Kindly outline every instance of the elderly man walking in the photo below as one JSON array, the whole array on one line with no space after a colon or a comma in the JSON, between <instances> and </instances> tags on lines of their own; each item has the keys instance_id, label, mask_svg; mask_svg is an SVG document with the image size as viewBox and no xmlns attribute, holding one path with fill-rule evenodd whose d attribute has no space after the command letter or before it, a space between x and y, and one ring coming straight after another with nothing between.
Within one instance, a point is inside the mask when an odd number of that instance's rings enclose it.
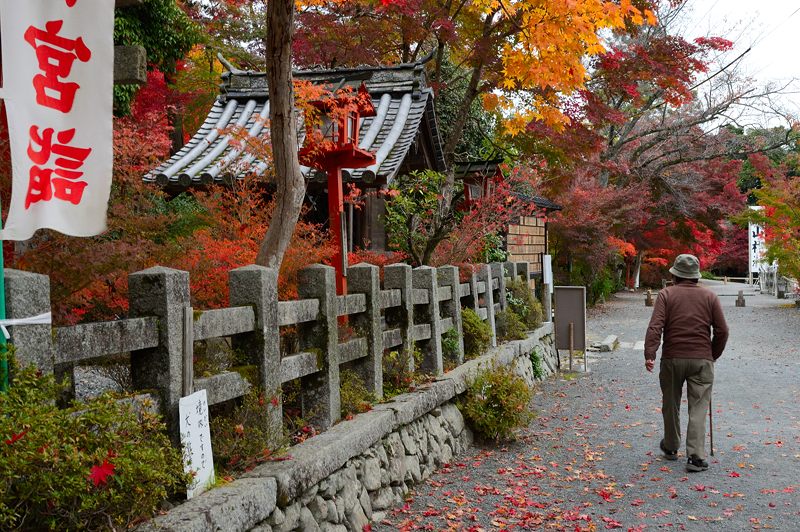
<instances>
[{"instance_id":1,"label":"elderly man walking","mask_svg":"<svg viewBox=\"0 0 800 532\"><path fill-rule=\"evenodd\" d=\"M659 377L663 400L662 410L664 425L664 436L659 445L667 460L677 460L677 452L681 445L681 432L679 415L683 386L686 381L689 419L686 434L687 471L693 472L708 470L705 448L705 419L709 407L714 376L714 363L722 354L728 338L728 329L718 297L711 291L698 285L700 274L699 260L694 255L682 254L676 258L673 266L669 271L673 276L674 284L660 291L655 303L645 340L645 366L648 372L653 372L657 351L663 335L663 342Z\"/></svg>"}]
</instances>

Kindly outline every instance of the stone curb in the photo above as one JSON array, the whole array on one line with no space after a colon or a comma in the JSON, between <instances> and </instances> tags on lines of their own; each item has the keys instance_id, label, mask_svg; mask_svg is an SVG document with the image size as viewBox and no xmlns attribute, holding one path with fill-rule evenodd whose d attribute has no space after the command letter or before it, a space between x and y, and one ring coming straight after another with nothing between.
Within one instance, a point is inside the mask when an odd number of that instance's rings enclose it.
<instances>
[{"instance_id":1,"label":"stone curb","mask_svg":"<svg viewBox=\"0 0 800 532\"><path fill-rule=\"evenodd\" d=\"M136 530L149 531L177 530L195 532L230 530L247 530L268 517L277 505L286 505L345 465L347 461L363 452L399 427L410 423L464 392L468 383L480 367L496 362L509 365L519 353L530 351L541 338L552 333L552 322L547 322L523 340L513 341L490 349L489 353L463 364L432 382L412 392L395 397L391 402L380 404L370 411L341 422L326 431L291 448L289 460L262 464L229 485L214 489L141 526Z\"/></svg>"},{"instance_id":2,"label":"stone curb","mask_svg":"<svg viewBox=\"0 0 800 532\"><path fill-rule=\"evenodd\" d=\"M601 352L609 352L614 351L618 344L618 337L615 335L608 335L604 340L597 345L597 346Z\"/></svg>"},{"instance_id":3,"label":"stone curb","mask_svg":"<svg viewBox=\"0 0 800 532\"><path fill-rule=\"evenodd\" d=\"M267 518L276 507L276 480L271 478L240 478L222 487L215 488L177 507L165 514L147 522L136 529L141 532L199 532L248 530Z\"/></svg>"}]
</instances>

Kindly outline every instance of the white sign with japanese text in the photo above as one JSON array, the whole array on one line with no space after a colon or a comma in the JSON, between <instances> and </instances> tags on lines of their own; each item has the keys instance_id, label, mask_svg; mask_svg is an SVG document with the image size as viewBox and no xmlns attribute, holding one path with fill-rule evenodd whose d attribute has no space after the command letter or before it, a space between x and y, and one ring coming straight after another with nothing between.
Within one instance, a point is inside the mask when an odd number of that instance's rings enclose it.
<instances>
[{"instance_id":1,"label":"white sign with japanese text","mask_svg":"<svg viewBox=\"0 0 800 532\"><path fill-rule=\"evenodd\" d=\"M765 238L763 228L758 224L750 222L748 229L749 268L750 273L759 273L762 268L769 265L763 258L766 252ZM758 210L764 209L760 206L750 206L750 209Z\"/></svg>"},{"instance_id":2,"label":"white sign with japanese text","mask_svg":"<svg viewBox=\"0 0 800 532\"><path fill-rule=\"evenodd\" d=\"M113 132L112 127L114 2L109 0L0 0L0 28L2 40L3 85L0 95L4 101L8 119L12 166L12 189L11 204L6 224L0 235L3 240L26 240L39 228L51 228L72 236L91 236L104 232L113 165Z\"/></svg>"},{"instance_id":3,"label":"white sign with japanese text","mask_svg":"<svg viewBox=\"0 0 800 532\"><path fill-rule=\"evenodd\" d=\"M179 400L180 430L180 435L183 452L184 470L194 476L191 485L187 487L187 498L189 499L207 490L215 479L210 433L208 405L206 390L203 389Z\"/></svg>"}]
</instances>

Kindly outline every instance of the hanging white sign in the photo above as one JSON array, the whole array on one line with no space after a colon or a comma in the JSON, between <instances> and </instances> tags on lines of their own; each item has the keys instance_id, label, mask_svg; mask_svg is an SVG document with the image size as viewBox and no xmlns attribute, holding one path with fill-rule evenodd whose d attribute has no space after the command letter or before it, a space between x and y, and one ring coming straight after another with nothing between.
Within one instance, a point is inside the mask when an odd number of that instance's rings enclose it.
<instances>
[{"instance_id":1,"label":"hanging white sign","mask_svg":"<svg viewBox=\"0 0 800 532\"><path fill-rule=\"evenodd\" d=\"M203 389L179 400L179 422L181 443L183 448L184 471L192 475L192 483L187 488L187 498L189 499L207 490L214 481L215 477L211 444L208 406L206 389Z\"/></svg>"},{"instance_id":2,"label":"hanging white sign","mask_svg":"<svg viewBox=\"0 0 800 532\"><path fill-rule=\"evenodd\" d=\"M91 236L104 232L113 165L112 125L114 1L107 0L0 0L0 28L2 40L3 85L0 96L4 101L8 119L12 168L12 192L10 209L5 227L0 234L3 240L26 240L39 228L51 228L72 236Z\"/></svg>"}]
</instances>

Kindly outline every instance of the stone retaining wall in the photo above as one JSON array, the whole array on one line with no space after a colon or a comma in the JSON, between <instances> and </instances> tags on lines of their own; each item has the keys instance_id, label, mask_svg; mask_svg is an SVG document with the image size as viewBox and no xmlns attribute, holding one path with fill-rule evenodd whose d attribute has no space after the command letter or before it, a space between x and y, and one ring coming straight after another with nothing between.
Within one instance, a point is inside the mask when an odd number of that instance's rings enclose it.
<instances>
[{"instance_id":1,"label":"stone retaining wall","mask_svg":"<svg viewBox=\"0 0 800 532\"><path fill-rule=\"evenodd\" d=\"M232 530L257 530L263 532L302 530L361 531L370 521L380 519L383 512L401 503L410 489L471 445L472 437L455 402L480 367L494 363L510 365L532 385L535 381L529 354L534 348L541 354L545 376L555 371L556 359L552 323L546 323L526 339L499 345L486 355L465 363L418 390L398 397L350 420L338 423L325 432L291 448L289 460L261 465L242 478L207 493L141 526L139 530L201 531Z\"/></svg>"},{"instance_id":2,"label":"stone retaining wall","mask_svg":"<svg viewBox=\"0 0 800 532\"><path fill-rule=\"evenodd\" d=\"M381 519L386 510L401 504L411 488L462 451L471 443L472 437L459 410L452 402L448 402L409 424L389 434L359 455L348 460L344 466L317 484L308 489L288 506L275 508L270 517L252 529L260 531L285 532L293 530L316 531L361 531L372 521Z\"/></svg>"}]
</instances>

